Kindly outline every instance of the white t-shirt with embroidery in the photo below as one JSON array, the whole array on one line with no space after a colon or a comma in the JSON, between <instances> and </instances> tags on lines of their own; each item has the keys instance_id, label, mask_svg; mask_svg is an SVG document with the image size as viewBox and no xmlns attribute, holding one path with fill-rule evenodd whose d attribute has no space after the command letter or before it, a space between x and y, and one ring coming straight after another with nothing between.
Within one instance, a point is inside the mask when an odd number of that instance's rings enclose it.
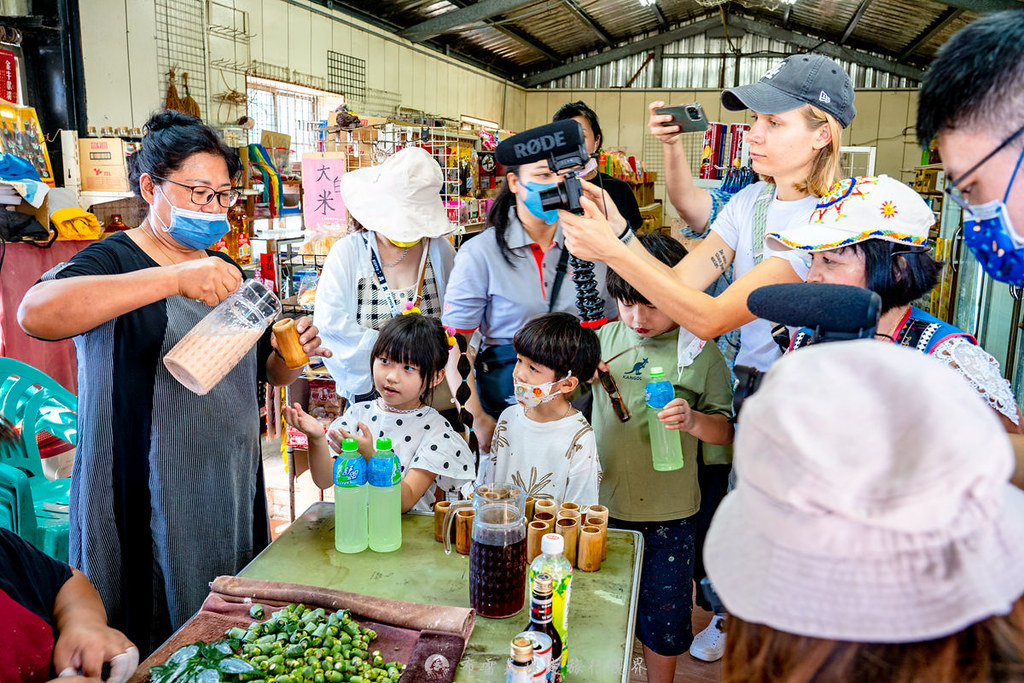
<instances>
[{"instance_id":1,"label":"white t-shirt with embroidery","mask_svg":"<svg viewBox=\"0 0 1024 683\"><path fill-rule=\"evenodd\" d=\"M754 206L759 194L766 183L761 181L742 189L723 208L711 227L735 253L733 264L735 281L755 267L755 255L753 241L753 224ZM757 319L741 327L741 347L736 359L736 364L752 366L763 371L782 355L780 348L772 338L770 321ZM812 196L792 201L779 201L774 194L767 210L765 233L782 231L801 218L809 218L819 199ZM810 256L797 250L783 251L772 251L762 243L757 250L762 251L764 258L780 258L790 263L799 277L805 280L810 266Z\"/></svg>"},{"instance_id":2,"label":"white t-shirt with embroidery","mask_svg":"<svg viewBox=\"0 0 1024 683\"><path fill-rule=\"evenodd\" d=\"M374 439L387 437L392 440L393 449L400 462L402 475L410 468L422 469L437 475L434 482L411 509L426 512L432 511L436 492L439 488L445 497L456 499L463 484L475 479L475 456L463 438L451 429L447 421L433 408L425 405L411 413L396 413L383 410L376 400L354 404L331 424L331 429L341 428L351 433L358 433L358 422L368 425Z\"/></svg>"},{"instance_id":3,"label":"white t-shirt with embroidery","mask_svg":"<svg viewBox=\"0 0 1024 683\"><path fill-rule=\"evenodd\" d=\"M552 422L537 422L527 417L522 406L517 404L504 410L498 421L493 435L490 455L482 458L477 483L512 482L525 489L529 495L538 498L552 498L558 503L569 501L584 505L597 505L601 472L593 428L579 412Z\"/></svg>"}]
</instances>

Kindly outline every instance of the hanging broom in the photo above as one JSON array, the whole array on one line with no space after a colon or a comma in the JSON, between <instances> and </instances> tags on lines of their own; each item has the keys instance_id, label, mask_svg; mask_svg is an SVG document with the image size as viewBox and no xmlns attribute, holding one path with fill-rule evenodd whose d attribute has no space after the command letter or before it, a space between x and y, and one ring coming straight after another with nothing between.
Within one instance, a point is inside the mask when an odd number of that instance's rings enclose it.
<instances>
[{"instance_id":1,"label":"hanging broom","mask_svg":"<svg viewBox=\"0 0 1024 683\"><path fill-rule=\"evenodd\" d=\"M169 71L169 84L166 96L165 105L165 109L170 110L176 110L180 111L182 106L181 101L178 95L175 83L175 71L173 67Z\"/></svg>"},{"instance_id":2,"label":"hanging broom","mask_svg":"<svg viewBox=\"0 0 1024 683\"><path fill-rule=\"evenodd\" d=\"M181 101L181 109L184 113L201 119L201 112L197 101L191 97L188 85L188 73L183 73L182 75L185 92L185 96Z\"/></svg>"}]
</instances>

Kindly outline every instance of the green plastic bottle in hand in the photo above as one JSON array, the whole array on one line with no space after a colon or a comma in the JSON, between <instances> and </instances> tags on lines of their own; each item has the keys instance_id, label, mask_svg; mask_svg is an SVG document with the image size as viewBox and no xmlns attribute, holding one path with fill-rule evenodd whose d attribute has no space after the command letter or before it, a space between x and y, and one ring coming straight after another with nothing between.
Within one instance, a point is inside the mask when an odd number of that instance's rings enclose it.
<instances>
[{"instance_id":1,"label":"green plastic bottle in hand","mask_svg":"<svg viewBox=\"0 0 1024 683\"><path fill-rule=\"evenodd\" d=\"M377 552L391 552L401 547L402 540L401 527L401 470L399 461L392 449L392 441L388 438L379 438L376 442L376 451L369 462L368 471L369 493L369 548Z\"/></svg>"},{"instance_id":2,"label":"green plastic bottle in hand","mask_svg":"<svg viewBox=\"0 0 1024 683\"><path fill-rule=\"evenodd\" d=\"M650 380L645 389L645 401L647 405L647 416L651 447L653 468L658 471L670 471L680 469L684 463L682 455L680 432L676 430L669 430L658 418L658 414L675 396L673 385L665 378L662 367L651 367Z\"/></svg>"}]
</instances>

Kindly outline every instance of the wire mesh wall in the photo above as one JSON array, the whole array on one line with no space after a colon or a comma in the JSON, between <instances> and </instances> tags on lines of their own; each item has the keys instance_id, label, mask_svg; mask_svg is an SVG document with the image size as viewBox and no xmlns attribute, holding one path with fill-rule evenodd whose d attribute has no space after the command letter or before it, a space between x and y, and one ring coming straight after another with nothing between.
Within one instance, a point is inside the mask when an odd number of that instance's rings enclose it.
<instances>
[{"instance_id":1,"label":"wire mesh wall","mask_svg":"<svg viewBox=\"0 0 1024 683\"><path fill-rule=\"evenodd\" d=\"M355 57L331 50L327 50L327 70L328 88L333 91L345 94L349 99L360 100L365 99L366 91L366 61Z\"/></svg>"},{"instance_id":2,"label":"wire mesh wall","mask_svg":"<svg viewBox=\"0 0 1024 683\"><path fill-rule=\"evenodd\" d=\"M205 6L202 0L154 0L156 20L156 39L157 65L166 88L169 83L168 73L174 68L176 76L176 86L181 97L186 96L182 75L188 73L188 93L195 99L204 115L210 110L207 83L207 55Z\"/></svg>"}]
</instances>

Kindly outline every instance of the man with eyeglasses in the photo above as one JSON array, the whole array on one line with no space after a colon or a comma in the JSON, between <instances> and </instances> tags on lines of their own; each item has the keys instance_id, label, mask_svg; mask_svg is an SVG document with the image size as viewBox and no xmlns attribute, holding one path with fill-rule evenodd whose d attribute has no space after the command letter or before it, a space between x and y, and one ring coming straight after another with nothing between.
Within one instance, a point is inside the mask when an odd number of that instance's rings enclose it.
<instances>
[{"instance_id":1,"label":"man with eyeglasses","mask_svg":"<svg viewBox=\"0 0 1024 683\"><path fill-rule=\"evenodd\" d=\"M919 95L917 125L918 142L926 149L935 138L951 186L945 193L964 210L964 241L977 258L983 269L996 280L1024 287L1024 87L1024 8L990 14L960 30L941 49L926 75ZM1010 434L1018 461L1013 483L1024 488L1024 438Z\"/></svg>"},{"instance_id":2,"label":"man with eyeglasses","mask_svg":"<svg viewBox=\"0 0 1024 683\"><path fill-rule=\"evenodd\" d=\"M935 138L951 186L945 191L964 211L964 240L989 276L1017 286L1024 286L1024 181L1021 164L1024 159L1024 8L989 14L956 33L941 49L926 75L919 97L917 131L919 143L926 148Z\"/></svg>"}]
</instances>

